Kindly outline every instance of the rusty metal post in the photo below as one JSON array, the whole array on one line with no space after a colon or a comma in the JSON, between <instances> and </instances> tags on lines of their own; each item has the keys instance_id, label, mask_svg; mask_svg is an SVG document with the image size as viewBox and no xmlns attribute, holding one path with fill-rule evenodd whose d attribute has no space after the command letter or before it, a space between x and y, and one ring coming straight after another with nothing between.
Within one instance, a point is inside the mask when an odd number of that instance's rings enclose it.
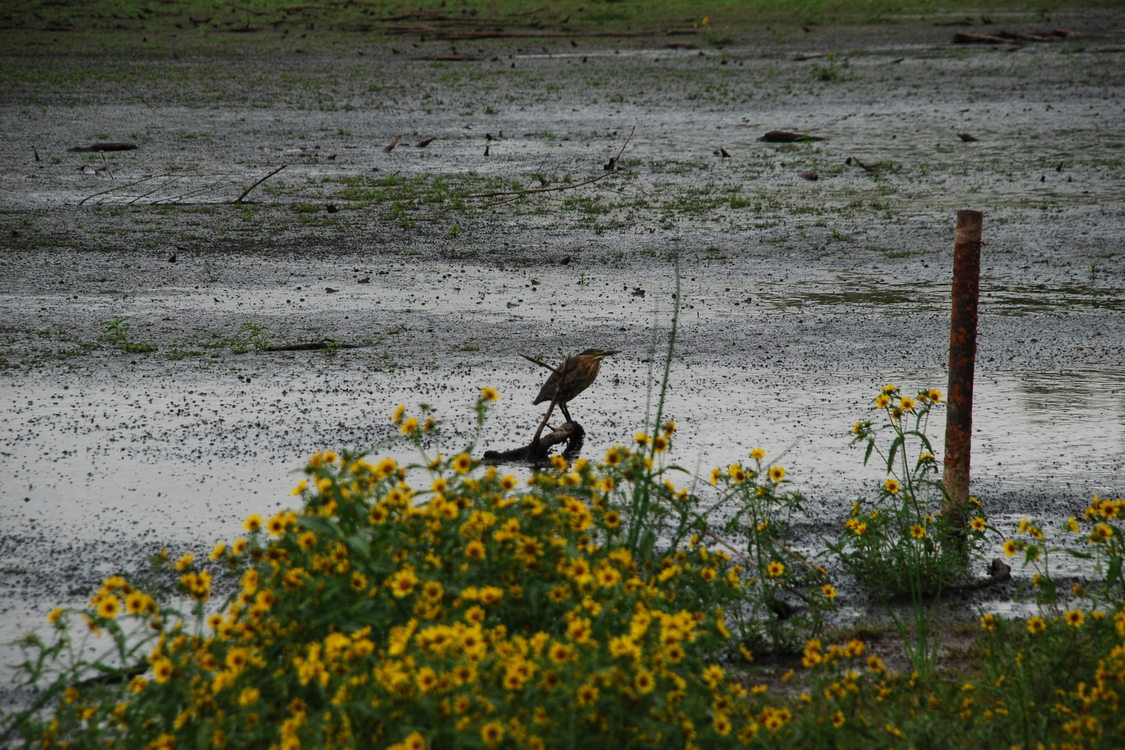
<instances>
[{"instance_id":1,"label":"rusty metal post","mask_svg":"<svg viewBox=\"0 0 1125 750\"><path fill-rule=\"evenodd\" d=\"M948 366L948 399L943 481L948 495L947 513L955 530L965 529L969 497L973 394L978 316L981 236L983 219L982 213L974 210L959 210L957 216L954 249L950 343Z\"/></svg>"}]
</instances>

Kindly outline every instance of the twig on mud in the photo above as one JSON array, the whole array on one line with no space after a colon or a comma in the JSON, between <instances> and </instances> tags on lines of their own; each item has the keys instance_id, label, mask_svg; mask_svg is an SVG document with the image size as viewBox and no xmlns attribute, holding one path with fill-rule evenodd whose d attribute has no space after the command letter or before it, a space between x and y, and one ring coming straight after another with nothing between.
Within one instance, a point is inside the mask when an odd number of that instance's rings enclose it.
<instances>
[{"instance_id":1,"label":"twig on mud","mask_svg":"<svg viewBox=\"0 0 1125 750\"><path fill-rule=\"evenodd\" d=\"M276 345L263 347L262 351L273 352L306 351L328 350L357 348L361 345L341 343L334 340L325 338L319 341L284 345Z\"/></svg>"},{"instance_id":2,"label":"twig on mud","mask_svg":"<svg viewBox=\"0 0 1125 750\"><path fill-rule=\"evenodd\" d=\"M523 190L509 191L499 191L484 193L471 194L465 197L472 198L485 198L511 196L519 197L531 194L562 191L574 189L597 182L617 172L616 164L635 133L635 125L633 127L616 155L608 163L613 166L603 173L579 182L560 186L535 188Z\"/></svg>"},{"instance_id":3,"label":"twig on mud","mask_svg":"<svg viewBox=\"0 0 1125 750\"><path fill-rule=\"evenodd\" d=\"M121 186L115 186L102 191L97 192L82 199L78 204L79 206L92 199L108 193L127 188L146 182L150 180L157 179L174 175L177 172L174 170L158 175L149 176Z\"/></svg>"},{"instance_id":4,"label":"twig on mud","mask_svg":"<svg viewBox=\"0 0 1125 750\"><path fill-rule=\"evenodd\" d=\"M286 168L289 164L283 164L256 181L231 203L241 203L246 196L260 184L274 175Z\"/></svg>"},{"instance_id":5,"label":"twig on mud","mask_svg":"<svg viewBox=\"0 0 1125 750\"><path fill-rule=\"evenodd\" d=\"M145 198L179 180L187 175L181 174L179 175L170 175L171 178L169 182L163 183L160 184L148 191L139 194L127 202L127 205L132 205Z\"/></svg>"},{"instance_id":6,"label":"twig on mud","mask_svg":"<svg viewBox=\"0 0 1125 750\"><path fill-rule=\"evenodd\" d=\"M867 164L854 157L849 157L845 160L845 164L851 166L857 166L867 172L877 172L877 166Z\"/></svg>"},{"instance_id":7,"label":"twig on mud","mask_svg":"<svg viewBox=\"0 0 1125 750\"><path fill-rule=\"evenodd\" d=\"M175 205L183 203L186 199L199 194L205 193L223 183L223 179L219 178L204 186L178 195L166 198L161 198L151 201L148 205Z\"/></svg>"}]
</instances>

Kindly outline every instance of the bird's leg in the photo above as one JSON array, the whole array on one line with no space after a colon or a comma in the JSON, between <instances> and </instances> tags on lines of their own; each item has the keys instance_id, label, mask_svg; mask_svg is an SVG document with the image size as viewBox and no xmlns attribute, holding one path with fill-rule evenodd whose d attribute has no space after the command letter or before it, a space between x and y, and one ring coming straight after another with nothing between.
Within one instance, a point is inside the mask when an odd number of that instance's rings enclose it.
<instances>
[{"instance_id":1,"label":"bird's leg","mask_svg":"<svg viewBox=\"0 0 1125 750\"><path fill-rule=\"evenodd\" d=\"M570 415L565 403L560 403L559 407L564 417L565 417L568 423L573 421Z\"/></svg>"},{"instance_id":2,"label":"bird's leg","mask_svg":"<svg viewBox=\"0 0 1125 750\"><path fill-rule=\"evenodd\" d=\"M553 398L547 411L539 425L531 443L532 446L536 446L540 439L541 434L547 424L553 410L556 405L556 400Z\"/></svg>"}]
</instances>

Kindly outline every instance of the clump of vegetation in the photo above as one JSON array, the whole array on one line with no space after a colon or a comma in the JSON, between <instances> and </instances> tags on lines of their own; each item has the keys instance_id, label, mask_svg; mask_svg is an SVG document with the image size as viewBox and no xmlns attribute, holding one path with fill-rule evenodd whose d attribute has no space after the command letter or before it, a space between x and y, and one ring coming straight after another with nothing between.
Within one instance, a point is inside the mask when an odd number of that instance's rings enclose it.
<instances>
[{"instance_id":1,"label":"clump of vegetation","mask_svg":"<svg viewBox=\"0 0 1125 750\"><path fill-rule=\"evenodd\" d=\"M818 617L837 595L828 579L784 542L790 515L801 510L803 497L786 489L786 470L755 449L750 459L711 472L718 497L706 501L673 483L681 470L665 462L676 431L672 422L609 450L601 461L562 459L524 481L473 461L469 449L451 456L428 452L439 439L439 424L428 406L412 416L400 405L391 418L422 458L416 465L333 451L313 455L294 491L302 506L245 520L246 536L214 547L205 563L191 554L160 561L179 582L180 608L118 576L108 579L85 607L52 611L53 641L26 636L23 677L41 691L36 705L7 719L0 743L20 736L27 747L327 747L454 748L633 746L668 748L760 746L986 746L999 742L1097 744L1125 734L1116 691L1125 679L1121 522L1125 500L1095 501L1087 511L1078 550L1100 576L1086 605L1014 622L986 614L978 670L958 677L896 674L858 638L827 643ZM791 669L769 685L756 677L753 646L784 651L795 644L800 652ZM1026 523L1030 541L1009 540L1011 553L1041 564L1050 552ZM734 544L712 532L707 516L730 502L737 506L724 531L745 541ZM1041 607L1057 606L1058 587L1040 574ZM485 387L474 407L479 427L496 392ZM235 579L234 592L216 607L217 578ZM884 393L903 414L915 413L892 388ZM929 534L934 522L917 522Z\"/></svg>"},{"instance_id":2,"label":"clump of vegetation","mask_svg":"<svg viewBox=\"0 0 1125 750\"><path fill-rule=\"evenodd\" d=\"M948 501L939 466L926 432L931 412L941 402L942 394L936 389L923 390L915 396L903 395L895 385L888 383L874 399L872 409L879 413L878 421L860 420L852 427L853 444L865 445L865 464L876 454L884 463L888 476L873 499L861 498L854 503L840 540L830 548L856 578L873 589L894 595L921 592L931 594L964 576L969 555L983 545L988 524L982 503L972 498L977 513L965 528L956 527L952 514L946 512ZM890 441L879 443L884 435Z\"/></svg>"},{"instance_id":3,"label":"clump of vegetation","mask_svg":"<svg viewBox=\"0 0 1125 750\"><path fill-rule=\"evenodd\" d=\"M115 348L130 353L145 353L156 351L157 347L149 342L136 341L131 338L130 333L131 326L126 317L118 317L112 320L103 321L99 324L106 330L101 338Z\"/></svg>"}]
</instances>

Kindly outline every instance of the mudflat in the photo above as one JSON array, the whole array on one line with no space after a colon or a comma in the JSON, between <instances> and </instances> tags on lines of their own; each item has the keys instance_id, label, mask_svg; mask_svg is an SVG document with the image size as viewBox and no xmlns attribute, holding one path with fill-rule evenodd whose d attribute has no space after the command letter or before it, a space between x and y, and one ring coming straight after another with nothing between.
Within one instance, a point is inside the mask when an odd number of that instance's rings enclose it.
<instances>
[{"instance_id":1,"label":"mudflat","mask_svg":"<svg viewBox=\"0 0 1125 750\"><path fill-rule=\"evenodd\" d=\"M810 500L805 548L836 535L852 500L880 485L883 476L849 444L849 429L884 383L945 390L953 223L958 208L985 213L972 484L998 528L1032 515L1055 529L1097 494L1125 492L1125 175L1121 149L1125 101L1125 19L1116 11L1084 10L1010 25L1032 36L1056 27L1076 32L1054 40L992 45L953 44L954 28L906 21L877 26L749 29L733 44L668 44L668 38L442 41L340 33L304 39L266 32L205 47L167 40L103 49L49 33L2 46L0 173L0 456L0 629L7 640L40 624L55 604L83 602L106 575L136 570L158 549L202 552L241 533L241 518L287 506L296 470L317 449L368 449L415 461L388 417L398 403L434 405L443 425L432 452L513 448L530 438L541 412L530 404L546 373L518 355L554 361L591 346L621 350L570 408L587 432L585 454L593 458L651 425L673 318L677 324L663 415L680 425L671 460L702 477L762 446ZM470 406L486 384L502 394L479 436ZM761 139L777 129L801 136L788 143ZM19 651L4 645L0 662L13 662Z\"/></svg>"}]
</instances>

